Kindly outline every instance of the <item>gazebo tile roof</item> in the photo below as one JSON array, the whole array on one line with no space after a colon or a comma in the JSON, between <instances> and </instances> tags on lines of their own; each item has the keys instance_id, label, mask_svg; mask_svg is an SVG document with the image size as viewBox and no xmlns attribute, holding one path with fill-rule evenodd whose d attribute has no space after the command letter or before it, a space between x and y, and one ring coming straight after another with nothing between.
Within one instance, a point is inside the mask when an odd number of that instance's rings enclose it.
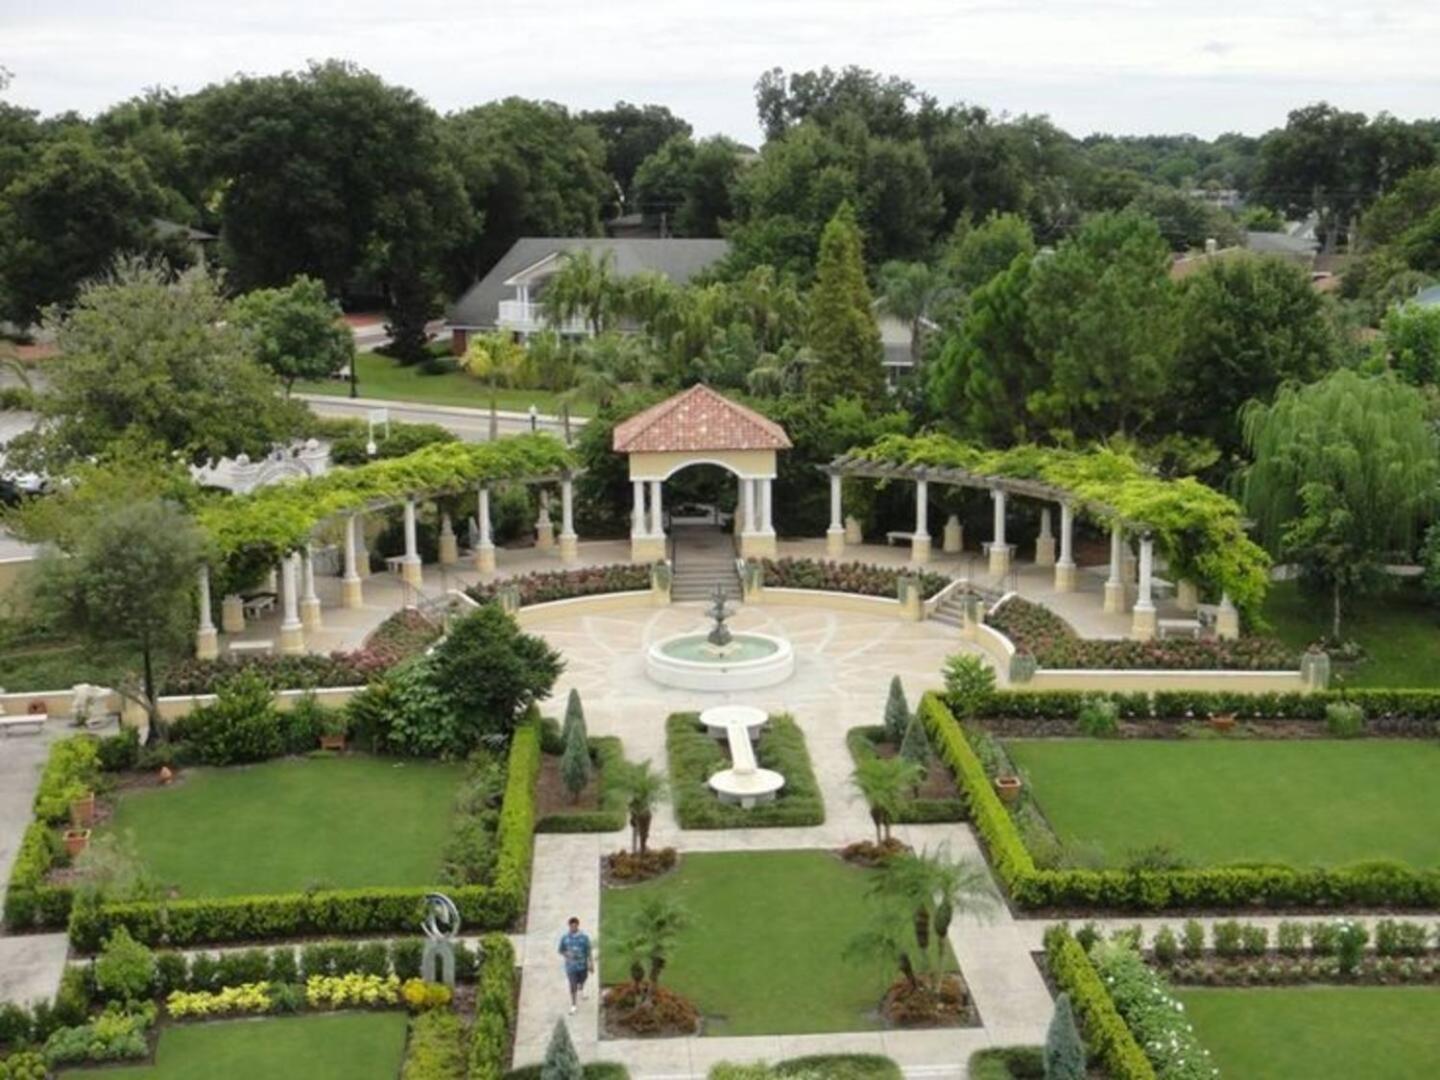
<instances>
[{"instance_id":1,"label":"gazebo tile roof","mask_svg":"<svg viewBox=\"0 0 1440 1080\"><path fill-rule=\"evenodd\" d=\"M613 435L613 448L620 453L651 452L655 453L736 450L769 450L788 449L792 445L782 426L757 412L730 400L704 384L698 384L639 413L616 426Z\"/></svg>"}]
</instances>

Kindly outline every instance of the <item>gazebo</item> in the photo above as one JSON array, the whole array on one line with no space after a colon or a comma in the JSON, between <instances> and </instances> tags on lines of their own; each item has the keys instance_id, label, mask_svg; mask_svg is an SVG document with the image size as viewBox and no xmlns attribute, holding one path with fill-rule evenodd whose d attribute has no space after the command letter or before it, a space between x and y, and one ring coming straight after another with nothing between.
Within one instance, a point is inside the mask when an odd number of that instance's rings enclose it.
<instances>
[{"instance_id":1,"label":"gazebo","mask_svg":"<svg viewBox=\"0 0 1440 1080\"><path fill-rule=\"evenodd\" d=\"M627 456L634 497L631 536L631 556L633 562L652 562L666 558L662 487L664 481L690 465L705 464L720 466L737 476L740 487L740 555L745 558L774 557L777 548L772 516L773 484L776 474L776 453L793 445L781 426L759 413L729 399L704 384L698 384L639 413L614 428L612 449Z\"/></svg>"}]
</instances>

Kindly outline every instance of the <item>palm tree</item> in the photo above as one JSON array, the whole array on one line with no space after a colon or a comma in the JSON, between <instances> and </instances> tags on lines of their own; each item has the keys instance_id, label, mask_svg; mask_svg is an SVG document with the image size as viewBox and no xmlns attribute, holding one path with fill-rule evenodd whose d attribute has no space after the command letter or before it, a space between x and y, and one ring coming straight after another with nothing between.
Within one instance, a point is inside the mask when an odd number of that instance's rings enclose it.
<instances>
[{"instance_id":1,"label":"palm tree","mask_svg":"<svg viewBox=\"0 0 1440 1080\"><path fill-rule=\"evenodd\" d=\"M902 929L904 925L904 911L892 900L886 900L876 911L869 926L849 940L843 951L842 958L863 963L877 963L887 968L895 964L911 991L918 989L920 984L917 972L910 954L910 946Z\"/></svg>"},{"instance_id":2,"label":"palm tree","mask_svg":"<svg viewBox=\"0 0 1440 1080\"><path fill-rule=\"evenodd\" d=\"M876 841L879 845L891 839L891 828L908 796L923 779L923 770L919 765L898 756L887 758L874 756L860 762L852 773L851 784L869 804L871 817L876 829Z\"/></svg>"},{"instance_id":3,"label":"palm tree","mask_svg":"<svg viewBox=\"0 0 1440 1080\"><path fill-rule=\"evenodd\" d=\"M653 998L664 969L673 955L680 933L691 925L692 919L689 912L667 893L655 893L645 898L626 920L620 948L631 958L630 973L634 982L639 983L644 978L648 983L647 996Z\"/></svg>"},{"instance_id":4,"label":"palm tree","mask_svg":"<svg viewBox=\"0 0 1440 1080\"><path fill-rule=\"evenodd\" d=\"M625 799L630 824L632 852L643 855L647 852L649 835L655 807L666 798L668 785L665 777L653 769L650 759L640 762L624 762L607 770L607 781L612 790Z\"/></svg>"},{"instance_id":5,"label":"palm tree","mask_svg":"<svg viewBox=\"0 0 1440 1080\"><path fill-rule=\"evenodd\" d=\"M541 301L546 321L557 328L575 317L583 318L592 335L598 336L611 326L624 309L625 287L614 271L614 251L603 251L597 256L586 248L563 253L560 267L547 281Z\"/></svg>"},{"instance_id":6,"label":"palm tree","mask_svg":"<svg viewBox=\"0 0 1440 1080\"><path fill-rule=\"evenodd\" d=\"M491 442L498 440L498 386L510 382L523 368L526 362L525 348L506 335L499 333L476 336L471 342L463 359L463 366L472 375L487 382L490 393L490 412L489 437Z\"/></svg>"},{"instance_id":7,"label":"palm tree","mask_svg":"<svg viewBox=\"0 0 1440 1080\"><path fill-rule=\"evenodd\" d=\"M928 849L918 854L911 852L901 853L881 866L871 892L882 903L897 904L910 911L917 945L928 966L932 964L933 982L937 989L944 974L948 931L956 914L988 915L998 905L998 898L988 873L981 862L972 858L952 858L947 846L943 845L932 854ZM936 952L933 962L928 959L932 943Z\"/></svg>"},{"instance_id":8,"label":"palm tree","mask_svg":"<svg viewBox=\"0 0 1440 1080\"><path fill-rule=\"evenodd\" d=\"M798 393L803 389L807 373L816 362L814 354L806 347L783 346L778 353L762 353L755 365L746 376L747 389L752 393L761 396L781 396L787 393Z\"/></svg>"},{"instance_id":9,"label":"palm tree","mask_svg":"<svg viewBox=\"0 0 1440 1080\"><path fill-rule=\"evenodd\" d=\"M911 336L910 350L912 362L918 367L921 361L924 323L928 315L940 305L954 289L942 272L923 263L916 262L890 261L881 266L878 276L878 305L882 311L909 325Z\"/></svg>"}]
</instances>

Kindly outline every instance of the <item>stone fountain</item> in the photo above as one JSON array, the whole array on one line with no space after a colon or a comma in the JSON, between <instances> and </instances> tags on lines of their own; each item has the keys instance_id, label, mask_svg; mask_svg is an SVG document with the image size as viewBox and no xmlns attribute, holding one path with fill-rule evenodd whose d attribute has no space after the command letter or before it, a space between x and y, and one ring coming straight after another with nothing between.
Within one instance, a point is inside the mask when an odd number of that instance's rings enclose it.
<instances>
[{"instance_id":1,"label":"stone fountain","mask_svg":"<svg viewBox=\"0 0 1440 1080\"><path fill-rule=\"evenodd\" d=\"M725 623L733 613L728 605L724 586L717 583L707 614L714 623L707 633L693 632L665 638L650 646L646 655L646 671L653 680L664 685L689 690L724 692L770 687L784 681L793 674L795 662L793 649L787 640L771 635L747 631L733 632Z\"/></svg>"}]
</instances>

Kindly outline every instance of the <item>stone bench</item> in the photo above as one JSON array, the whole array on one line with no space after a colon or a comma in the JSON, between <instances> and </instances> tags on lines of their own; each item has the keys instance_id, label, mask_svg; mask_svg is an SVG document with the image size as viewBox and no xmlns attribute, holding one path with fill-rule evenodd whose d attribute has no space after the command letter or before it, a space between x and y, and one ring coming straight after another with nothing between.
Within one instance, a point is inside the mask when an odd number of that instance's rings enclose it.
<instances>
[{"instance_id":1,"label":"stone bench","mask_svg":"<svg viewBox=\"0 0 1440 1080\"><path fill-rule=\"evenodd\" d=\"M268 654L273 653L275 646L273 639L257 639L245 641L233 641L228 646L228 651L233 654L239 653L244 654Z\"/></svg>"},{"instance_id":2,"label":"stone bench","mask_svg":"<svg viewBox=\"0 0 1440 1080\"><path fill-rule=\"evenodd\" d=\"M245 618L250 619L257 618L266 612L274 609L276 605L276 595L272 593L261 593L242 598L242 610Z\"/></svg>"},{"instance_id":3,"label":"stone bench","mask_svg":"<svg viewBox=\"0 0 1440 1080\"><path fill-rule=\"evenodd\" d=\"M17 734L21 733L36 734L40 733L49 717L45 712L12 716L0 715L0 731L8 738L12 733Z\"/></svg>"},{"instance_id":4,"label":"stone bench","mask_svg":"<svg viewBox=\"0 0 1440 1080\"><path fill-rule=\"evenodd\" d=\"M761 711L731 706L740 713L724 723L726 737L731 759L731 768L716 773L709 778L708 785L722 802L737 804L747 810L760 803L771 801L784 786L785 780L781 774L758 767L750 730L753 717L745 714Z\"/></svg>"},{"instance_id":5,"label":"stone bench","mask_svg":"<svg viewBox=\"0 0 1440 1080\"><path fill-rule=\"evenodd\" d=\"M749 706L733 705L713 707L703 710L700 715L700 723L705 726L710 737L721 739L727 739L731 729L736 726L743 727L752 742L757 741L764 726L768 723L769 717L765 710Z\"/></svg>"},{"instance_id":6,"label":"stone bench","mask_svg":"<svg viewBox=\"0 0 1440 1080\"><path fill-rule=\"evenodd\" d=\"M1156 624L1157 634L1161 639L1170 636L1187 636L1198 639L1202 630L1202 622L1198 619L1158 619Z\"/></svg>"},{"instance_id":7,"label":"stone bench","mask_svg":"<svg viewBox=\"0 0 1440 1080\"><path fill-rule=\"evenodd\" d=\"M895 545L903 541L907 543L913 544L916 534L912 531L887 531L886 536L887 545Z\"/></svg>"}]
</instances>

